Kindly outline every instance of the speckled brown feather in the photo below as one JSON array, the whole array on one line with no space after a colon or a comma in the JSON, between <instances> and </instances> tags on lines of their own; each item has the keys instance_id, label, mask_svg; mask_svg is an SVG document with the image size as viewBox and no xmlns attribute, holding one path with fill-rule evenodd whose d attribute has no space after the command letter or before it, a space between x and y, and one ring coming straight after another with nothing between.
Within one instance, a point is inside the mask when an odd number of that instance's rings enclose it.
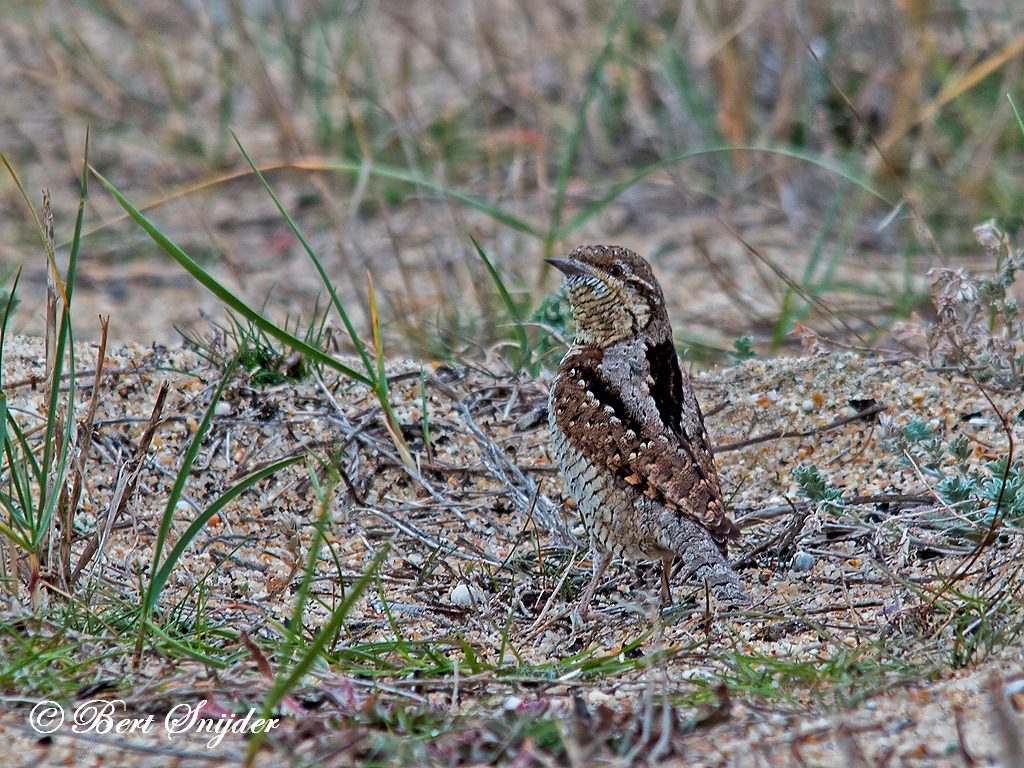
<instances>
[{"instance_id":1,"label":"speckled brown feather","mask_svg":"<svg viewBox=\"0 0 1024 768\"><path fill-rule=\"evenodd\" d=\"M717 599L730 604L749 603L749 597L724 558L728 540L738 538L739 530L726 514L711 446L696 397L675 351L663 294L647 261L630 250L613 246L582 246L563 259L549 260L565 274L576 327L575 340L560 365L550 393L549 414L553 445L567 489L589 523L595 553L594 576L580 604L582 613L612 556L663 560L663 599L668 593L667 567L677 555L707 584Z\"/></svg>"},{"instance_id":2,"label":"speckled brown feather","mask_svg":"<svg viewBox=\"0 0 1024 768\"><path fill-rule=\"evenodd\" d=\"M592 463L609 471L620 488L631 487L655 501L691 518L709 531L724 551L727 540L738 538L739 530L726 515L713 457L698 407L696 421L701 428L686 435L680 419L672 417L675 406L668 406L669 423L640 422L629 411L616 391L616 386L605 379L601 371L602 349L578 349L563 360L554 388L552 399L555 421L570 443ZM653 378L652 395L656 403L659 399L655 392L672 383ZM675 366L681 383L677 359L669 364ZM687 404L680 398L680 408Z\"/></svg>"}]
</instances>

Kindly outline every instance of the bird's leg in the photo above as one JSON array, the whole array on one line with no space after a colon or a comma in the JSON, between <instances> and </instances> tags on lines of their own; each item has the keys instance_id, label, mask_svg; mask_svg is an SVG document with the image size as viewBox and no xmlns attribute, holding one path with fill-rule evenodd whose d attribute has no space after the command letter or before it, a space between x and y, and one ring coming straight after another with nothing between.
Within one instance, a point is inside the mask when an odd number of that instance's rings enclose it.
<instances>
[{"instance_id":1,"label":"bird's leg","mask_svg":"<svg viewBox=\"0 0 1024 768\"><path fill-rule=\"evenodd\" d=\"M661 557L662 568L661 571L662 582L661 587L661 601L662 607L666 607L672 604L670 585L669 579L671 568L674 558L674 554L668 554Z\"/></svg>"},{"instance_id":2,"label":"bird's leg","mask_svg":"<svg viewBox=\"0 0 1024 768\"><path fill-rule=\"evenodd\" d=\"M580 619L585 619L587 614L588 608L600 580L612 559L612 553L602 551L598 553L598 559L593 560L593 575L577 607L576 612Z\"/></svg>"}]
</instances>

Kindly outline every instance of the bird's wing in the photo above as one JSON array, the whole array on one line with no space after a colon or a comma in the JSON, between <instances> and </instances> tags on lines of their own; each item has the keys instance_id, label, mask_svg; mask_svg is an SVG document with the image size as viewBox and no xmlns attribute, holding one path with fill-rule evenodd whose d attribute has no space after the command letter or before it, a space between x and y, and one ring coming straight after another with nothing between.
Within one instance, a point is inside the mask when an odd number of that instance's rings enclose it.
<instances>
[{"instance_id":1,"label":"bird's wing","mask_svg":"<svg viewBox=\"0 0 1024 768\"><path fill-rule=\"evenodd\" d=\"M713 483L717 496L721 495L715 462L700 407L688 376L682 370L679 359L671 340L666 340L658 344L648 344L646 357L651 378L650 392L663 423L668 429L680 437L682 446L688 451L696 464Z\"/></svg>"},{"instance_id":2,"label":"bird's wing","mask_svg":"<svg viewBox=\"0 0 1024 768\"><path fill-rule=\"evenodd\" d=\"M663 422L642 424L632 415L621 397L601 374L601 350L582 350L564 361L554 387L553 398L556 423L569 442L592 463L613 474L622 486L629 486L700 524L721 543L739 536L739 530L726 514L712 453L701 415L692 391L686 386L673 348L670 361L661 360L651 370L654 386L647 385Z\"/></svg>"}]
</instances>

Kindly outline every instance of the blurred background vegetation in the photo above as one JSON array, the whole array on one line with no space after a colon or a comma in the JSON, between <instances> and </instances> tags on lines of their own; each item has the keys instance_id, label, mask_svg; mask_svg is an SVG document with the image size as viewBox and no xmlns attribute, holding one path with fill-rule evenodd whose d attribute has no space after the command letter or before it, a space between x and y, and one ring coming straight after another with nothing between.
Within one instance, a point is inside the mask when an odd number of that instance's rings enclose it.
<instances>
[{"instance_id":1,"label":"blurred background vegetation","mask_svg":"<svg viewBox=\"0 0 1024 768\"><path fill-rule=\"evenodd\" d=\"M0 10L0 146L29 190L51 189L60 244L70 237L87 125L91 130L90 163L231 289L276 317L310 322L321 285L286 224L240 155L232 130L268 177L322 259L358 327L369 331L366 273L376 282L389 354L484 360L525 328L535 340L564 329L564 311L549 297L559 284L542 259L586 241L626 244L651 258L666 290L681 342L699 362L798 349L801 324L845 344L912 343L899 322L930 313L928 269L940 265L992 271L991 258L973 239L972 226L992 217L1013 234L1022 224L1024 136L1012 106L1023 104L1024 6L1014 0L911 0L828 2L821 0L597 2L593 0L334 0L26 0ZM98 186L91 193L75 308L79 338L98 334L97 313L112 314L112 338L170 342L207 312L221 318L217 303L153 245ZM17 188L5 177L0 183L0 265L6 275L24 266L17 329L36 332L46 273L45 259Z\"/></svg>"}]
</instances>

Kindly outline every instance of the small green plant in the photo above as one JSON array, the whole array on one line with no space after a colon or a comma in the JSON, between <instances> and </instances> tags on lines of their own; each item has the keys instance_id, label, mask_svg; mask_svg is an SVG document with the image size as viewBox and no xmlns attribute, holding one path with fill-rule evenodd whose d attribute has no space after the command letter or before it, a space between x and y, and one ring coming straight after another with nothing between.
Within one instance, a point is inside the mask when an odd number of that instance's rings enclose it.
<instances>
[{"instance_id":1,"label":"small green plant","mask_svg":"<svg viewBox=\"0 0 1024 768\"><path fill-rule=\"evenodd\" d=\"M841 489L830 484L821 473L817 466L812 464L803 464L793 470L793 476L799 486L800 493L810 501L818 505L821 510L832 513L839 513L845 506Z\"/></svg>"},{"instance_id":2,"label":"small green plant","mask_svg":"<svg viewBox=\"0 0 1024 768\"><path fill-rule=\"evenodd\" d=\"M1008 466L1008 457L1004 456L985 464L983 472L967 470L962 463L954 464L951 470L937 485L936 489L947 503L957 506L959 512L979 524L986 525L996 517L1006 522L1021 525L1024 521L1024 467L1019 459Z\"/></svg>"},{"instance_id":3,"label":"small green plant","mask_svg":"<svg viewBox=\"0 0 1024 768\"><path fill-rule=\"evenodd\" d=\"M538 340L534 349L534 357L541 364L553 358L557 361L556 355L561 355L573 332L573 325L571 309L564 283L558 289L544 297L530 317L530 322L543 332Z\"/></svg>"},{"instance_id":4,"label":"small green plant","mask_svg":"<svg viewBox=\"0 0 1024 768\"><path fill-rule=\"evenodd\" d=\"M753 347L754 338L749 335L744 335L732 341L732 349L728 353L733 362L737 364L756 357L756 351Z\"/></svg>"}]
</instances>

